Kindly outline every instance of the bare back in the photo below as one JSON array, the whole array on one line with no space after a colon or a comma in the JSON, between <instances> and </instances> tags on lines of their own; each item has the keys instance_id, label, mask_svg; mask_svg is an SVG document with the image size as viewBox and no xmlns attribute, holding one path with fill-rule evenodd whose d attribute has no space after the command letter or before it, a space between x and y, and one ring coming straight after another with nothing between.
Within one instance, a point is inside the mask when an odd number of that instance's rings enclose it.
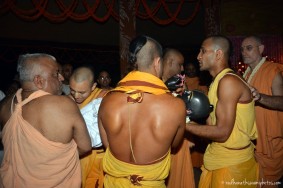
<instances>
[{"instance_id":1,"label":"bare back","mask_svg":"<svg viewBox=\"0 0 283 188\"><path fill-rule=\"evenodd\" d=\"M79 152L85 152L90 150L90 139L86 127L85 123L78 108L74 102L67 96L46 95L32 100L26 104L22 108L22 115L25 120L32 126L36 129L47 139L51 141L63 143L65 144L70 142L73 138L78 146ZM1 112L1 119L3 116L3 125L7 122L11 115L11 109L12 97L2 107ZM15 96L14 102L16 105L17 101Z\"/></svg>"},{"instance_id":2,"label":"bare back","mask_svg":"<svg viewBox=\"0 0 283 188\"><path fill-rule=\"evenodd\" d=\"M135 103L133 104L127 103L127 94L117 92L113 92L104 97L99 112L99 125L100 131L104 145L109 145L112 153L118 159L128 163L145 164L151 163L161 158L167 153L171 146L177 147L183 137L185 126L185 105L180 99L176 98L169 94L157 95L144 93L143 100L141 103ZM108 137L106 137L106 130Z\"/></svg>"}]
</instances>

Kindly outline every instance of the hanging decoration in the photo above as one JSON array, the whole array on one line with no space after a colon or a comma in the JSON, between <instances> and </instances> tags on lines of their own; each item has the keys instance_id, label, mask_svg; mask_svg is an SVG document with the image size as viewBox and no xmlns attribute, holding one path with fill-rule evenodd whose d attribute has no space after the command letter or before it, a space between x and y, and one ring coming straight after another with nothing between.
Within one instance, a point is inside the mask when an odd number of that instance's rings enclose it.
<instances>
[{"instance_id":1,"label":"hanging decoration","mask_svg":"<svg viewBox=\"0 0 283 188\"><path fill-rule=\"evenodd\" d=\"M0 4L0 15L10 11L20 18L26 21L34 21L42 17L46 18L49 21L55 23L60 23L70 19L76 21L84 21L89 19L93 19L97 22L106 22L110 17L119 22L118 0L80 0L82 1L74 0L67 1L61 0L52 1L48 0L30 0L30 2L25 1L25 3L14 0L3 0ZM201 0L163 0L152 1L142 0L135 0L136 16L141 19L150 19L161 25L167 25L171 23L175 23L179 25L187 25L193 20L199 11ZM184 5L189 5L194 7L192 12L188 12L185 16L182 12ZM159 18L161 17L165 17L160 15L161 11L165 12L167 18ZM168 4L174 4L175 10L171 10ZM180 18L181 13L184 18Z\"/></svg>"}]
</instances>

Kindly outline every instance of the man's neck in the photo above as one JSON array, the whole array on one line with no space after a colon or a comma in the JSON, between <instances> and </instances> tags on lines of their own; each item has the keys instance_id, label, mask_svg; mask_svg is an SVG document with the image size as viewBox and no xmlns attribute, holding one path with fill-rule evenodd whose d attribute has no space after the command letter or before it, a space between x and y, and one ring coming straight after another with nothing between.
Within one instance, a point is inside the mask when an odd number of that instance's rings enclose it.
<instances>
[{"instance_id":1,"label":"man's neck","mask_svg":"<svg viewBox=\"0 0 283 188\"><path fill-rule=\"evenodd\" d=\"M214 80L216 76L217 77L218 74L224 70L225 69L230 67L227 66L222 66L218 67L216 69L212 70L209 71L211 76L213 77Z\"/></svg>"},{"instance_id":2,"label":"man's neck","mask_svg":"<svg viewBox=\"0 0 283 188\"><path fill-rule=\"evenodd\" d=\"M162 76L162 81L165 82L169 79L170 78L168 78L164 76Z\"/></svg>"},{"instance_id":3,"label":"man's neck","mask_svg":"<svg viewBox=\"0 0 283 188\"><path fill-rule=\"evenodd\" d=\"M22 98L23 100L27 98L33 93L37 91L38 90L32 89L22 88L22 93L21 91Z\"/></svg>"},{"instance_id":4,"label":"man's neck","mask_svg":"<svg viewBox=\"0 0 283 188\"><path fill-rule=\"evenodd\" d=\"M252 72L256 66L261 62L262 58L261 56L258 60L253 63L249 64L249 67L251 68Z\"/></svg>"}]
</instances>

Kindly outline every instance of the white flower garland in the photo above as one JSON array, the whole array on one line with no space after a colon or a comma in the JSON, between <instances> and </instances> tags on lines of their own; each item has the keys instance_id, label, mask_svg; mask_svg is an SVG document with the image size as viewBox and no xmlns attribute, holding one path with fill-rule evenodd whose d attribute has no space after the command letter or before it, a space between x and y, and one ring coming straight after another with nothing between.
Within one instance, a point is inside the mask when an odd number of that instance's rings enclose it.
<instances>
[{"instance_id":1,"label":"white flower garland","mask_svg":"<svg viewBox=\"0 0 283 188\"><path fill-rule=\"evenodd\" d=\"M244 79L248 81L247 82L247 83L251 83L250 82L256 73L262 65L266 60L265 56L264 58L263 56L261 60L259 63L260 64L257 64L255 68L252 70L251 69L248 65L248 67L243 75ZM247 76L250 71L252 71L248 79L249 80L247 80Z\"/></svg>"}]
</instances>

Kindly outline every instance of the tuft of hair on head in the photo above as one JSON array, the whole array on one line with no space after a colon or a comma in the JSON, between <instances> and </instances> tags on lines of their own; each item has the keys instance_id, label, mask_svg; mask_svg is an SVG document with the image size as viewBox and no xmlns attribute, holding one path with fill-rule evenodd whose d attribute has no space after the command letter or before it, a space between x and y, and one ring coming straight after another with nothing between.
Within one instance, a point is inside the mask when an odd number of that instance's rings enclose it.
<instances>
[{"instance_id":1,"label":"tuft of hair on head","mask_svg":"<svg viewBox=\"0 0 283 188\"><path fill-rule=\"evenodd\" d=\"M129 47L128 61L131 68L132 66L132 70L133 68L134 70L138 68L136 64L137 60L137 54L146 43L147 41L147 37L143 35L141 35L136 37L130 42Z\"/></svg>"},{"instance_id":2,"label":"tuft of hair on head","mask_svg":"<svg viewBox=\"0 0 283 188\"><path fill-rule=\"evenodd\" d=\"M129 47L129 63L131 68L132 66L134 70L141 70L149 68L150 66L153 62L154 58L158 57L162 57L163 51L161 45L154 39L148 36L144 35L140 35L132 40Z\"/></svg>"}]
</instances>

